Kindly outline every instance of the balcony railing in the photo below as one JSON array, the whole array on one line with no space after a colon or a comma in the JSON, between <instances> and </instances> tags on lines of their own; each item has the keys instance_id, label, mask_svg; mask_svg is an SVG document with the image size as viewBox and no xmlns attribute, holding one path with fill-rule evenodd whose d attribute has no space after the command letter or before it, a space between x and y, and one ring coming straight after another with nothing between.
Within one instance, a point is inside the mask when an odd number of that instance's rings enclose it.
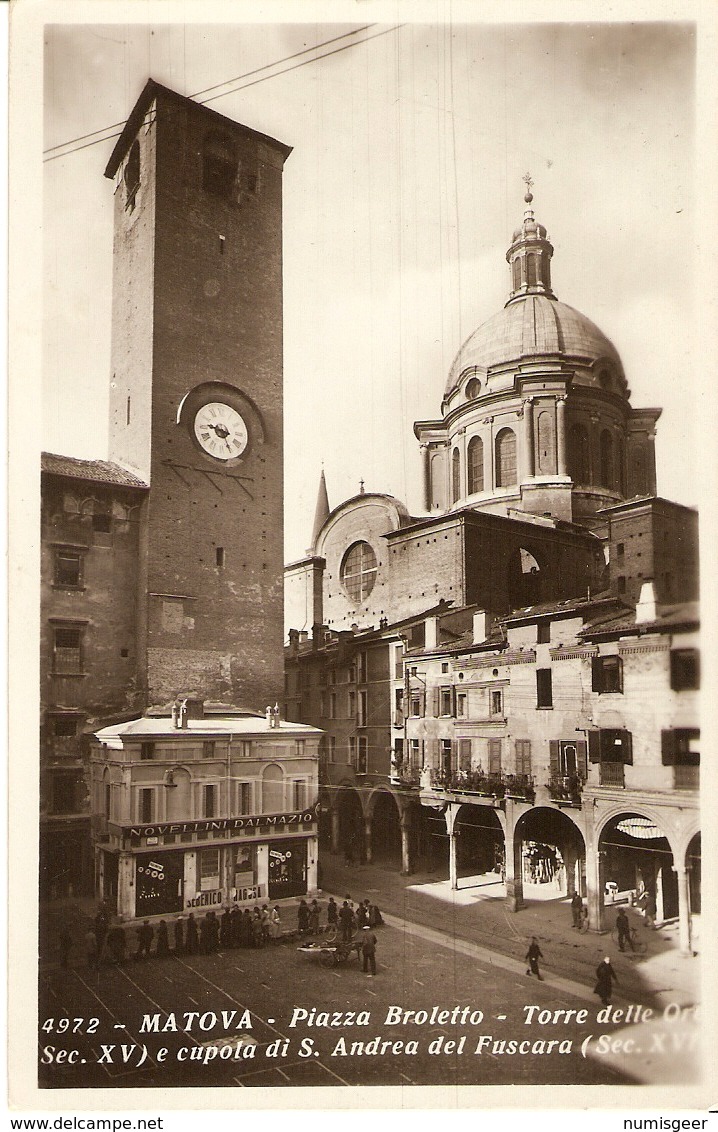
<instances>
[{"instance_id":1,"label":"balcony railing","mask_svg":"<svg viewBox=\"0 0 718 1132\"><path fill-rule=\"evenodd\" d=\"M397 768L394 777L394 781L398 781L402 786L411 787L417 787L420 785L421 773L421 767L402 766Z\"/></svg>"},{"instance_id":2,"label":"balcony railing","mask_svg":"<svg viewBox=\"0 0 718 1132\"><path fill-rule=\"evenodd\" d=\"M581 794L582 788L581 780L576 776L552 776L547 786L551 799L558 803L564 802L573 805L581 805L582 798Z\"/></svg>"},{"instance_id":3,"label":"balcony railing","mask_svg":"<svg viewBox=\"0 0 718 1132\"><path fill-rule=\"evenodd\" d=\"M465 770L448 772L432 769L429 774L432 788L454 793L463 793L496 798L512 797L534 802L535 790L533 779L527 775L497 774L487 774L482 771L474 770L469 771Z\"/></svg>"},{"instance_id":4,"label":"balcony railing","mask_svg":"<svg viewBox=\"0 0 718 1132\"><path fill-rule=\"evenodd\" d=\"M600 785L625 787L624 767L624 763L612 762L602 762L600 765Z\"/></svg>"}]
</instances>

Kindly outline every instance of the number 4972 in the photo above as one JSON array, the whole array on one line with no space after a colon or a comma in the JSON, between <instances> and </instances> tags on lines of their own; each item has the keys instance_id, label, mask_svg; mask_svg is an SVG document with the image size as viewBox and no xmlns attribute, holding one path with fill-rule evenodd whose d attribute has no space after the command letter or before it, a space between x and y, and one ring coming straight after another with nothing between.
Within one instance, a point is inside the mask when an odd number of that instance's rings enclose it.
<instances>
[{"instance_id":1,"label":"number 4972","mask_svg":"<svg viewBox=\"0 0 718 1132\"><path fill-rule=\"evenodd\" d=\"M96 1032L99 1025L99 1019L94 1017L86 1019L82 1017L70 1018L66 1017L50 1018L45 1020L41 1026L41 1030L50 1033L85 1033L90 1034Z\"/></svg>"}]
</instances>

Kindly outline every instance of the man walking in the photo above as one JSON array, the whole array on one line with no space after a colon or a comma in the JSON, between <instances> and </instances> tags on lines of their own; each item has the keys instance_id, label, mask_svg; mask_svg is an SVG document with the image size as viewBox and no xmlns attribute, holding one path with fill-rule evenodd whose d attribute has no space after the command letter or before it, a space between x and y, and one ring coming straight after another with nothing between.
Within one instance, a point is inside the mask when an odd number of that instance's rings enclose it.
<instances>
[{"instance_id":1,"label":"man walking","mask_svg":"<svg viewBox=\"0 0 718 1132\"><path fill-rule=\"evenodd\" d=\"M621 909L618 914L616 920L616 926L618 937L618 941L619 947L622 952L625 950L625 943L628 942L633 952L635 950L631 936L630 924L625 910Z\"/></svg>"},{"instance_id":2,"label":"man walking","mask_svg":"<svg viewBox=\"0 0 718 1132\"><path fill-rule=\"evenodd\" d=\"M612 987L614 980L617 984L618 980L610 961L610 957L606 956L596 969L596 983L593 993L599 996L603 1005L605 1006L609 1005L612 994Z\"/></svg>"},{"instance_id":3,"label":"man walking","mask_svg":"<svg viewBox=\"0 0 718 1132\"><path fill-rule=\"evenodd\" d=\"M365 925L362 931L363 972L375 976L376 974L376 950L377 938L369 925Z\"/></svg>"},{"instance_id":4,"label":"man walking","mask_svg":"<svg viewBox=\"0 0 718 1132\"><path fill-rule=\"evenodd\" d=\"M544 981L543 977L540 973L538 962L543 956L538 943L537 937L533 936L526 955L526 960L529 964L526 974L528 975L535 974L540 981Z\"/></svg>"}]
</instances>

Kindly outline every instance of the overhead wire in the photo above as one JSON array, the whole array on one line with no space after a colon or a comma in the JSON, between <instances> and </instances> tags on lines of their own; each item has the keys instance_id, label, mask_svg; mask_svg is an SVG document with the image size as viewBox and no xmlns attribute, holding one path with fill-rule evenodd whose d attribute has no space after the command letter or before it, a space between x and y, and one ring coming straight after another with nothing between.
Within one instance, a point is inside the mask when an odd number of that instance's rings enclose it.
<instances>
[{"instance_id":1,"label":"overhead wire","mask_svg":"<svg viewBox=\"0 0 718 1132\"><path fill-rule=\"evenodd\" d=\"M307 65L317 62L399 30L405 25L394 25L358 41L346 44L332 51L328 51L301 62L258 78L253 77L311 52L315 52L351 35L355 35L374 26L370 24L360 28L294 53L223 82L196 92L188 97L197 100L200 105L205 105L220 98L283 75ZM45 162L60 158L120 136L125 123L118 122L47 148L43 152ZM200 98L201 95L233 83L241 84L204 99ZM74 145L75 142L86 142L86 145ZM116 133L107 134L107 130L117 130ZM243 81L252 78L251 82Z\"/></svg>"}]
</instances>

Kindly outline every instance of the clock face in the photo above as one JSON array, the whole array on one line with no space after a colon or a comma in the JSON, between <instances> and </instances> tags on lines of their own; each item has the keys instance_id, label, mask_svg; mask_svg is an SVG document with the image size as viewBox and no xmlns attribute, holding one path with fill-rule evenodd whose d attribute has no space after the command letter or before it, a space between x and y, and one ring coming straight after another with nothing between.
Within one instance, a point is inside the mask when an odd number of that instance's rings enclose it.
<instances>
[{"instance_id":1,"label":"clock face","mask_svg":"<svg viewBox=\"0 0 718 1132\"><path fill-rule=\"evenodd\" d=\"M226 403L214 401L203 404L196 413L193 426L195 436L202 449L213 458L223 461L228 461L241 456L247 447L249 438L248 430L244 420L238 411Z\"/></svg>"}]
</instances>

